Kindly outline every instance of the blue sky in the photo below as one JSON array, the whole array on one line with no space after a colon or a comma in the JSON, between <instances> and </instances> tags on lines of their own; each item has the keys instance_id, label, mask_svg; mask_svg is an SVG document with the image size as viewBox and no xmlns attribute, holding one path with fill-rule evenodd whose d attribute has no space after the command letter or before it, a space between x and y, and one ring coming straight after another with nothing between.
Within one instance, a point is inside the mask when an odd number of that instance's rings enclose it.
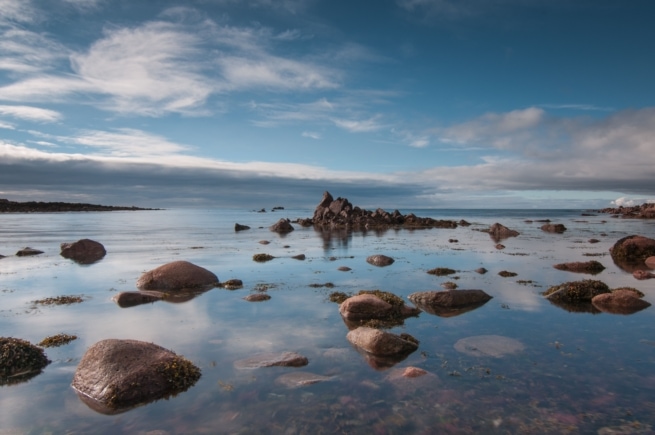
<instances>
[{"instance_id":1,"label":"blue sky","mask_svg":"<svg viewBox=\"0 0 655 435\"><path fill-rule=\"evenodd\" d=\"M364 207L593 208L655 200L655 28L651 22L655 12L653 1L585 0L250 0L0 0L0 197L15 200L53 200L170 207L208 205L255 207L314 206L326 190Z\"/></svg>"}]
</instances>

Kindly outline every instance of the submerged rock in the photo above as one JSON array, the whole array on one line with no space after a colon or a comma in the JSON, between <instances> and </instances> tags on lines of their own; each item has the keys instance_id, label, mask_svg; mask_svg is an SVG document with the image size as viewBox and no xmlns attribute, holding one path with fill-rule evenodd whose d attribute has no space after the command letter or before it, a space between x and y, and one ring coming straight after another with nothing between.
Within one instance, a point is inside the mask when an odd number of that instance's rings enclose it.
<instances>
[{"instance_id":1,"label":"submerged rock","mask_svg":"<svg viewBox=\"0 0 655 435\"><path fill-rule=\"evenodd\" d=\"M219 280L215 274L206 269L186 261L176 261L161 266L145 273L138 279L136 286L141 290L168 290L201 289L206 290L219 285Z\"/></svg>"},{"instance_id":2,"label":"submerged rock","mask_svg":"<svg viewBox=\"0 0 655 435\"><path fill-rule=\"evenodd\" d=\"M581 273L586 273L594 275L602 272L605 268L600 262L593 260L585 262L578 262L562 263L554 265L553 267L559 270Z\"/></svg>"},{"instance_id":3,"label":"submerged rock","mask_svg":"<svg viewBox=\"0 0 655 435\"><path fill-rule=\"evenodd\" d=\"M46 367L50 362L42 349L25 340L11 337L0 337L0 386L14 384L24 382L41 373L42 369Z\"/></svg>"},{"instance_id":4,"label":"submerged rock","mask_svg":"<svg viewBox=\"0 0 655 435\"><path fill-rule=\"evenodd\" d=\"M92 264L102 259L106 254L106 250L102 244L96 241L89 239L81 239L76 242L68 243L63 243L59 246L61 250L60 254L62 257L70 259L79 264Z\"/></svg>"},{"instance_id":5,"label":"submerged rock","mask_svg":"<svg viewBox=\"0 0 655 435\"><path fill-rule=\"evenodd\" d=\"M295 371L293 372L287 373L280 376L275 379L275 383L284 386L288 388L297 388L306 386L322 382L331 380L331 377L315 374L307 372L299 372Z\"/></svg>"},{"instance_id":6,"label":"submerged rock","mask_svg":"<svg viewBox=\"0 0 655 435\"><path fill-rule=\"evenodd\" d=\"M375 255L374 255L367 257L366 261L370 264L375 266L382 267L388 266L394 263L394 259L385 255L379 254Z\"/></svg>"},{"instance_id":7,"label":"submerged rock","mask_svg":"<svg viewBox=\"0 0 655 435\"><path fill-rule=\"evenodd\" d=\"M249 302L257 302L266 301L271 299L271 296L265 293L254 293L242 298L245 300Z\"/></svg>"},{"instance_id":8,"label":"submerged rock","mask_svg":"<svg viewBox=\"0 0 655 435\"><path fill-rule=\"evenodd\" d=\"M294 352L278 352L276 353L271 352L254 355L248 358L239 360L234 362L234 367L238 369L251 369L276 366L293 367L299 367L307 365L309 361L306 357Z\"/></svg>"},{"instance_id":9,"label":"submerged rock","mask_svg":"<svg viewBox=\"0 0 655 435\"><path fill-rule=\"evenodd\" d=\"M132 307L165 299L165 293L156 291L132 291L128 292L120 292L111 299L122 308Z\"/></svg>"},{"instance_id":10,"label":"submerged rock","mask_svg":"<svg viewBox=\"0 0 655 435\"><path fill-rule=\"evenodd\" d=\"M514 354L523 351L525 347L521 342L515 339L503 336L493 335L482 335L464 338L455 343L454 347L457 351L471 356L480 357L492 357L499 358L508 355Z\"/></svg>"},{"instance_id":11,"label":"submerged rock","mask_svg":"<svg viewBox=\"0 0 655 435\"><path fill-rule=\"evenodd\" d=\"M651 306L650 303L641 299L644 294L630 289L616 289L609 293L601 294L592 298L592 304L601 311L604 312L614 314L622 314L626 315L635 313Z\"/></svg>"},{"instance_id":12,"label":"submerged rock","mask_svg":"<svg viewBox=\"0 0 655 435\"><path fill-rule=\"evenodd\" d=\"M87 350L79 364L73 378L72 385L86 404L96 411L109 414L125 411L135 406L181 393L195 384L201 375L200 369L189 361L173 352L155 344L132 340L107 339L96 343Z\"/></svg>"},{"instance_id":13,"label":"submerged rock","mask_svg":"<svg viewBox=\"0 0 655 435\"><path fill-rule=\"evenodd\" d=\"M475 309L483 305L491 299L492 297L482 290L475 289L469 290L455 290L433 291L417 292L409 295L408 299L414 303L417 307L426 312L442 317L452 317Z\"/></svg>"},{"instance_id":14,"label":"submerged rock","mask_svg":"<svg viewBox=\"0 0 655 435\"><path fill-rule=\"evenodd\" d=\"M418 340L408 334L402 334L398 335L388 332L368 327L360 327L347 333L347 338L350 343L373 355L385 356L409 354L418 349Z\"/></svg>"},{"instance_id":15,"label":"submerged rock","mask_svg":"<svg viewBox=\"0 0 655 435\"><path fill-rule=\"evenodd\" d=\"M367 326L386 327L401 325L405 318L418 315L420 311L419 309L407 306L402 299L391 293L378 290L369 291L364 289L357 295L348 298L341 302L339 309L341 315L349 328L355 328L364 324Z\"/></svg>"}]
</instances>

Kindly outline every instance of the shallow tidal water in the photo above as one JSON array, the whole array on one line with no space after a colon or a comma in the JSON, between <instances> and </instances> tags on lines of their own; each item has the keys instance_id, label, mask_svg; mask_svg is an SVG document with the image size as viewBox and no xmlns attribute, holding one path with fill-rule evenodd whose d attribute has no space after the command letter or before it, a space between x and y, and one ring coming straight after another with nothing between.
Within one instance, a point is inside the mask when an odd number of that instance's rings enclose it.
<instances>
[{"instance_id":1,"label":"shallow tidal water","mask_svg":"<svg viewBox=\"0 0 655 435\"><path fill-rule=\"evenodd\" d=\"M52 363L30 381L0 387L0 434L29 433L103 434L264 433L306 434L331 433L397 434L462 433L653 433L655 429L655 306L631 315L572 313L549 303L541 294L551 286L570 281L597 278L612 288L627 286L643 291L648 302L655 303L655 280L638 281L613 263L608 250L619 239L632 233L655 238L654 221L614 219L607 215L583 216L576 210L400 210L440 219L466 219L472 226L444 229L320 233L294 224L296 230L283 237L267 229L279 219L311 217L313 210L286 210L264 213L235 210L186 209L161 211L0 215L0 302L0 336L21 338L34 343L60 332L80 337L65 346L44 349ZM153 342L186 357L202 369L202 377L193 387L175 397L147 404L116 415L99 414L85 405L70 386L75 369L88 347L107 337ZM378 371L345 339L348 330L329 294L334 291L349 293L380 288L405 298L416 291L439 290L449 280L462 289L482 289L494 298L475 310L448 319L424 312L389 331L409 333L420 341L419 349L392 367ZM231 291L217 287L183 303L158 302L122 309L110 299L120 291L136 291L135 282L143 272L174 260L186 260L213 271L221 281L240 278L245 287ZM518 340L525 346L521 352L500 357L472 356L454 349L458 340L481 335L496 335ZM295 351L309 358L308 366L300 368L275 367L246 370L234 368L234 361L267 351ZM59 244L84 238L100 241L108 251L105 259L84 267L60 256ZM294 370L330 377L328 381L291 389L275 380ZM553 269L554 263L599 260L607 269L595 276ZM496 221L521 233L503 241L503 250L483 231ZM33 300L64 295L83 296L83 303L57 306L34 305ZM381 269L365 262L367 255L384 254L396 259L393 265ZM542 232L540 218L567 226L564 235ZM409 379L398 376L409 365L427 370L430 375ZM26 245L46 252L30 258L12 255ZM265 290L272 298L263 302L246 302L244 296ZM456 269L456 274L440 277L425 273L436 266ZM263 264L251 260L255 253L269 253L277 258ZM252 229L236 233L233 225L238 222ZM499 271L515 272L518 276L503 278ZM485 275L474 272L480 266L489 270ZM290 258L304 253L305 261Z\"/></svg>"}]
</instances>

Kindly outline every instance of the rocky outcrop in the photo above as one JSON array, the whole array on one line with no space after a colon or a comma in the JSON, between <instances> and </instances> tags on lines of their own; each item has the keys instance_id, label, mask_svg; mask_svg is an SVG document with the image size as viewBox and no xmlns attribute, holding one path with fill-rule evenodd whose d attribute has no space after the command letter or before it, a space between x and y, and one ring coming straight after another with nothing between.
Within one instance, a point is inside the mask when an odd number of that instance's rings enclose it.
<instances>
[{"instance_id":1,"label":"rocky outcrop","mask_svg":"<svg viewBox=\"0 0 655 435\"><path fill-rule=\"evenodd\" d=\"M605 213L614 215L617 217L639 219L651 219L655 218L655 203L645 203L635 206L628 206L626 207L622 206L614 208L606 208L597 211L600 213Z\"/></svg>"},{"instance_id":2,"label":"rocky outcrop","mask_svg":"<svg viewBox=\"0 0 655 435\"><path fill-rule=\"evenodd\" d=\"M515 237L519 235L519 232L511 229L499 223L494 223L489 229L483 232L488 232L491 238L497 243L502 240L511 237Z\"/></svg>"},{"instance_id":3,"label":"rocky outcrop","mask_svg":"<svg viewBox=\"0 0 655 435\"><path fill-rule=\"evenodd\" d=\"M622 314L626 315L635 313L651 306L650 303L640 298L644 295L632 289L615 289L610 293L606 293L595 296L592 300L592 304L598 309L603 312L614 314Z\"/></svg>"},{"instance_id":4,"label":"rocky outcrop","mask_svg":"<svg viewBox=\"0 0 655 435\"><path fill-rule=\"evenodd\" d=\"M602 272L605 268L600 262L593 260L585 262L578 262L562 263L554 265L553 267L559 270L581 273L585 273L594 275Z\"/></svg>"},{"instance_id":5,"label":"rocky outcrop","mask_svg":"<svg viewBox=\"0 0 655 435\"><path fill-rule=\"evenodd\" d=\"M482 290L475 289L469 290L454 290L415 292L409 295L407 298L423 311L442 317L452 317L477 308L489 301L492 297Z\"/></svg>"},{"instance_id":6,"label":"rocky outcrop","mask_svg":"<svg viewBox=\"0 0 655 435\"><path fill-rule=\"evenodd\" d=\"M388 266L394 263L394 259L385 255L379 254L378 254L367 257L366 261L370 264L375 266L382 267Z\"/></svg>"},{"instance_id":7,"label":"rocky outcrop","mask_svg":"<svg viewBox=\"0 0 655 435\"><path fill-rule=\"evenodd\" d=\"M402 334L398 335L372 328L366 327L360 327L347 333L347 338L350 343L367 352L374 355L387 356L411 353L418 349L418 340L408 334Z\"/></svg>"},{"instance_id":8,"label":"rocky outcrop","mask_svg":"<svg viewBox=\"0 0 655 435\"><path fill-rule=\"evenodd\" d=\"M106 250L102 244L96 241L89 239L83 239L70 243L62 243L60 246L61 250L60 255L65 258L70 259L79 264L92 264L102 259L106 254Z\"/></svg>"},{"instance_id":9,"label":"rocky outcrop","mask_svg":"<svg viewBox=\"0 0 655 435\"><path fill-rule=\"evenodd\" d=\"M80 362L73 377L72 386L88 406L99 412L109 414L125 411L135 406L181 393L195 384L201 375L200 369L183 357L155 344L132 340L107 339L96 343L87 350Z\"/></svg>"},{"instance_id":10,"label":"rocky outcrop","mask_svg":"<svg viewBox=\"0 0 655 435\"><path fill-rule=\"evenodd\" d=\"M258 368L279 366L288 367L299 367L306 366L309 362L306 357L295 352L270 352L254 355L248 358L242 359L234 362L234 367L238 369L254 369Z\"/></svg>"},{"instance_id":11,"label":"rocky outcrop","mask_svg":"<svg viewBox=\"0 0 655 435\"><path fill-rule=\"evenodd\" d=\"M316 208L312 218L300 219L296 221L303 226L312 226L323 228L351 228L357 230L363 230L384 229L392 227L413 228L457 228L457 222L448 220L440 220L424 217L418 217L413 214L402 215L397 209L390 213L380 208L373 211L362 209L352 204L345 198L334 199L330 193L326 191Z\"/></svg>"},{"instance_id":12,"label":"rocky outcrop","mask_svg":"<svg viewBox=\"0 0 655 435\"><path fill-rule=\"evenodd\" d=\"M215 274L206 269L186 261L176 261L164 265L144 273L138 280L136 286L141 290L158 290L169 291L192 290L205 290L219 285L219 280Z\"/></svg>"},{"instance_id":13,"label":"rocky outcrop","mask_svg":"<svg viewBox=\"0 0 655 435\"><path fill-rule=\"evenodd\" d=\"M0 337L0 386L14 384L26 381L31 378L39 374L50 362L42 349L25 340L11 337Z\"/></svg>"},{"instance_id":14,"label":"rocky outcrop","mask_svg":"<svg viewBox=\"0 0 655 435\"><path fill-rule=\"evenodd\" d=\"M271 231L276 232L280 234L286 234L291 232L294 231L294 227L291 224L289 219L282 218L276 223L270 227L269 228Z\"/></svg>"}]
</instances>

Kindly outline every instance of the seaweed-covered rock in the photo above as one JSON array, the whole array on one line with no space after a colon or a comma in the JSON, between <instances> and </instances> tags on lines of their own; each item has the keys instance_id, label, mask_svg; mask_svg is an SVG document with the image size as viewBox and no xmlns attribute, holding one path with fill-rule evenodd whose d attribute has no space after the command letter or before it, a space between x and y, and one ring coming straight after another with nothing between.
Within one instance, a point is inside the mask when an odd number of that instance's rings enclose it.
<instances>
[{"instance_id":1,"label":"seaweed-covered rock","mask_svg":"<svg viewBox=\"0 0 655 435\"><path fill-rule=\"evenodd\" d=\"M291 224L289 219L282 218L276 223L270 227L269 228L271 231L276 232L281 234L285 234L294 231L294 227Z\"/></svg>"},{"instance_id":2,"label":"seaweed-covered rock","mask_svg":"<svg viewBox=\"0 0 655 435\"><path fill-rule=\"evenodd\" d=\"M555 286L549 288L543 295L552 302L574 303L583 302L590 302L595 296L606 293L610 293L610 288L603 282L596 280L584 280L580 281L568 282Z\"/></svg>"},{"instance_id":3,"label":"seaweed-covered rock","mask_svg":"<svg viewBox=\"0 0 655 435\"><path fill-rule=\"evenodd\" d=\"M368 326L383 327L389 327L402 325L405 318L418 315L421 311L416 308L407 306L402 299L392 293L375 290L363 290L357 295L348 298L340 304L339 311L347 325L352 328L364 325Z\"/></svg>"},{"instance_id":4,"label":"seaweed-covered rock","mask_svg":"<svg viewBox=\"0 0 655 435\"><path fill-rule=\"evenodd\" d=\"M590 274L595 275L603 271L605 268L600 262L593 260L585 262L576 262L562 263L554 265L553 267L559 270L581 273L586 273Z\"/></svg>"},{"instance_id":5,"label":"seaweed-covered rock","mask_svg":"<svg viewBox=\"0 0 655 435\"><path fill-rule=\"evenodd\" d=\"M0 386L5 385L19 383L27 380L39 374L50 362L42 349L25 340L11 337L0 337Z\"/></svg>"},{"instance_id":6,"label":"seaweed-covered rock","mask_svg":"<svg viewBox=\"0 0 655 435\"><path fill-rule=\"evenodd\" d=\"M77 368L71 385L79 394L85 403L97 411L110 414L123 411L138 405L178 394L193 386L201 376L200 369L183 357L155 344L133 340L106 339L99 342L90 347L84 355Z\"/></svg>"},{"instance_id":7,"label":"seaweed-covered rock","mask_svg":"<svg viewBox=\"0 0 655 435\"><path fill-rule=\"evenodd\" d=\"M592 304L601 311L613 314L632 314L642 310L652 305L648 302L641 299L643 293L630 289L615 289L610 293L606 293L595 296L592 300Z\"/></svg>"},{"instance_id":8,"label":"seaweed-covered rock","mask_svg":"<svg viewBox=\"0 0 655 435\"><path fill-rule=\"evenodd\" d=\"M650 238L638 235L631 235L618 240L610 249L610 253L613 259L617 264L626 263L643 263L649 256L655 256L655 239Z\"/></svg>"},{"instance_id":9,"label":"seaweed-covered rock","mask_svg":"<svg viewBox=\"0 0 655 435\"><path fill-rule=\"evenodd\" d=\"M565 232L568 229L562 224L545 224L541 226L542 231L552 233L556 233L560 234Z\"/></svg>"},{"instance_id":10,"label":"seaweed-covered rock","mask_svg":"<svg viewBox=\"0 0 655 435\"><path fill-rule=\"evenodd\" d=\"M412 293L408 297L418 308L429 313L442 317L452 317L474 309L483 305L492 298L492 297L482 290L476 289L458 290L430 291Z\"/></svg>"},{"instance_id":11,"label":"seaweed-covered rock","mask_svg":"<svg viewBox=\"0 0 655 435\"><path fill-rule=\"evenodd\" d=\"M29 247L26 247L16 252L15 256L32 256L39 255L44 253L44 251L43 251Z\"/></svg>"},{"instance_id":12,"label":"seaweed-covered rock","mask_svg":"<svg viewBox=\"0 0 655 435\"><path fill-rule=\"evenodd\" d=\"M79 264L91 264L96 262L103 258L106 254L106 250L102 244L96 241L89 239L82 239L75 242L69 243L62 243L60 246L61 250L60 255L65 258L70 259Z\"/></svg>"},{"instance_id":13,"label":"seaweed-covered rock","mask_svg":"<svg viewBox=\"0 0 655 435\"><path fill-rule=\"evenodd\" d=\"M371 354L383 356L399 355L405 355L414 352L418 347L419 342L413 337L408 334L402 334L398 335L368 327L360 327L349 332L347 336L348 341L357 347Z\"/></svg>"},{"instance_id":14,"label":"seaweed-covered rock","mask_svg":"<svg viewBox=\"0 0 655 435\"><path fill-rule=\"evenodd\" d=\"M219 280L215 274L206 269L186 261L176 261L161 266L145 273L138 279L136 286L141 290L173 290L198 289L205 290L219 285Z\"/></svg>"},{"instance_id":15,"label":"seaweed-covered rock","mask_svg":"<svg viewBox=\"0 0 655 435\"><path fill-rule=\"evenodd\" d=\"M388 266L394 263L394 259L385 255L379 254L378 254L367 257L366 261L370 264L375 266L382 267Z\"/></svg>"}]
</instances>

